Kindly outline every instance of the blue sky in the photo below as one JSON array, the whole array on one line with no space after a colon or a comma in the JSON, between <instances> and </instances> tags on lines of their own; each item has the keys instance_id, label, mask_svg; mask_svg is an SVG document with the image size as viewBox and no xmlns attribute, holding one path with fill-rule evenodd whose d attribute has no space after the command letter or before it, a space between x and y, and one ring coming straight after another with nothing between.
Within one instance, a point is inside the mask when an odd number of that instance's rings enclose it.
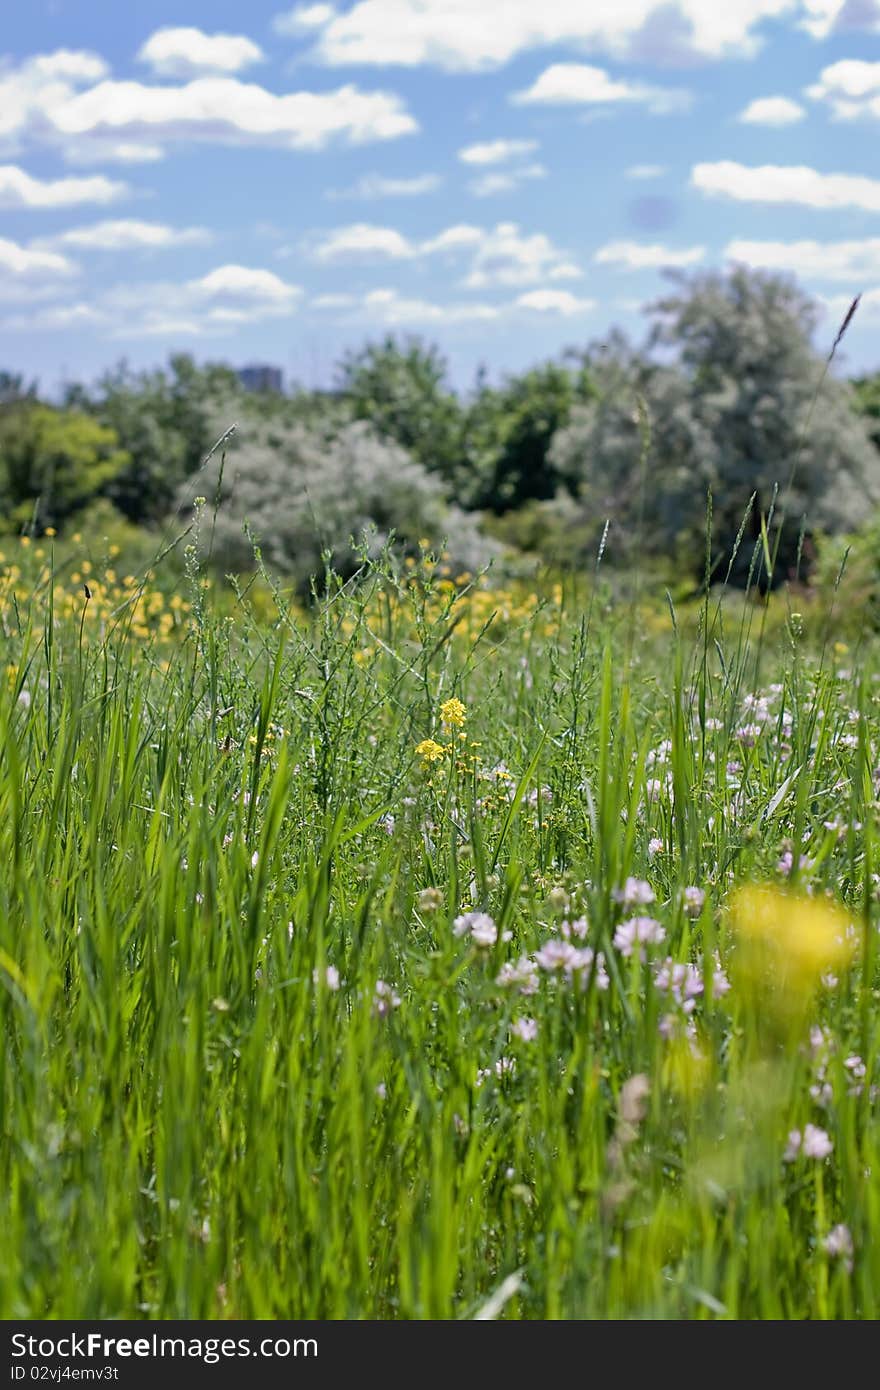
<instances>
[{"instance_id":1,"label":"blue sky","mask_svg":"<svg viewBox=\"0 0 880 1390\"><path fill-rule=\"evenodd\" d=\"M0 48L0 366L37 376L48 391L65 379L90 379L120 358L145 366L183 349L202 359L273 363L307 386L328 384L343 351L390 331L420 334L441 345L462 388L484 362L493 378L602 336L615 323L641 338L645 305L665 289L664 268L709 269L737 261L792 272L827 308L816 344L827 348L851 297L863 291L862 306L846 341L845 367L852 371L880 368L880 0L526 0L364 0L284 6L282 0L34 0L5 12Z\"/></svg>"}]
</instances>

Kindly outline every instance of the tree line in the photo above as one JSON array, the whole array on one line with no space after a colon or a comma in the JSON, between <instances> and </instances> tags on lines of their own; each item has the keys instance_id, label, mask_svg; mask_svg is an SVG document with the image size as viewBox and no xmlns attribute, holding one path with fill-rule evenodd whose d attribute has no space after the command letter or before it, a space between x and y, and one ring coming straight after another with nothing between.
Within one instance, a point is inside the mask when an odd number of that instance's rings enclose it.
<instances>
[{"instance_id":1,"label":"tree line","mask_svg":"<svg viewBox=\"0 0 880 1390\"><path fill-rule=\"evenodd\" d=\"M483 370L469 393L453 391L442 352L419 338L382 337L341 359L332 390L245 393L231 368L175 354L165 368L135 372L123 362L92 385L72 384L54 404L16 374L0 372L0 526L8 532L83 525L98 500L138 527L155 527L202 494L220 502L214 527L215 555L221 565L245 568L255 539L274 563L305 585L328 551L341 569L353 563L350 539L368 532L376 546L393 534L403 547L447 537L456 564L469 570L502 542L541 552L558 563L582 563L610 521L613 554L663 556L693 575L742 577L761 539L765 564L774 553L774 578L808 568L814 537L847 531L865 520L880 501L880 372L845 381L815 345L819 308L791 278L737 268L729 272L670 276L670 291L649 308L647 335L637 346L619 332L492 385ZM201 466L212 443L233 419L240 425L222 473L219 458Z\"/></svg>"}]
</instances>

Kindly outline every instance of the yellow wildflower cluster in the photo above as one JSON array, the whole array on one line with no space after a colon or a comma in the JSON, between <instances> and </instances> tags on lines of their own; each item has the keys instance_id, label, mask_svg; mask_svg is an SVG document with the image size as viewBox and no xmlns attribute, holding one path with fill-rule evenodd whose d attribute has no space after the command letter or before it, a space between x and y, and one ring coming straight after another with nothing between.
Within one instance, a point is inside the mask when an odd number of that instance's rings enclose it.
<instances>
[{"instance_id":1,"label":"yellow wildflower cluster","mask_svg":"<svg viewBox=\"0 0 880 1390\"><path fill-rule=\"evenodd\" d=\"M50 600L56 628L74 624L78 635L81 623L84 641L103 641L111 632L121 638L169 640L176 635L191 607L178 593L168 598L156 587L153 572L140 579L130 574L119 576L112 564L120 549L111 545L106 563L97 567L86 558L73 568L57 568L53 578L43 546L31 543L28 537L20 537L15 559L0 551L0 631L7 634L18 630L18 614L30 608L34 621L34 632L38 636L49 616Z\"/></svg>"},{"instance_id":2,"label":"yellow wildflower cluster","mask_svg":"<svg viewBox=\"0 0 880 1390\"><path fill-rule=\"evenodd\" d=\"M464 726L466 719L466 710L464 704L456 696L442 703L440 707L440 716L443 724L451 728L460 728Z\"/></svg>"},{"instance_id":3,"label":"yellow wildflower cluster","mask_svg":"<svg viewBox=\"0 0 880 1390\"><path fill-rule=\"evenodd\" d=\"M422 761L423 767L428 767L444 758L446 750L443 746L434 740L429 738L421 741L416 747L415 751Z\"/></svg>"}]
</instances>

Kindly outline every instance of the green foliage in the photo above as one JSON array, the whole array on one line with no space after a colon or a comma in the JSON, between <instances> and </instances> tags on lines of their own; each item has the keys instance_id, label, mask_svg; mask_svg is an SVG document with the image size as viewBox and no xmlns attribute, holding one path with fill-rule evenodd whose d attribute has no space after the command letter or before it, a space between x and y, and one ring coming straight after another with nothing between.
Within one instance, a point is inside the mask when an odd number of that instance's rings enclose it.
<instances>
[{"instance_id":1,"label":"green foliage","mask_svg":"<svg viewBox=\"0 0 880 1390\"><path fill-rule=\"evenodd\" d=\"M706 501L711 492L713 531L712 576L722 579L733 562L735 576L744 581L766 523L768 557L775 560L774 583L796 572L803 534L853 527L880 496L880 458L854 409L851 388L830 376L823 379L823 361L810 344L816 308L789 279L739 269L725 275L677 276L681 289L654 305L655 324L648 344L672 362L633 353L618 341L593 364L599 381L599 399L573 412L571 425L555 439L551 455L556 469L576 487L595 526L610 516L626 543L683 555L693 575L704 571ZM745 518L745 530L736 560L733 553Z\"/></svg>"},{"instance_id":2,"label":"green foliage","mask_svg":"<svg viewBox=\"0 0 880 1390\"><path fill-rule=\"evenodd\" d=\"M130 462L113 429L76 410L59 410L26 397L0 407L0 499L5 527L16 531L32 524L40 532L47 526L58 527L96 496L107 493Z\"/></svg>"},{"instance_id":3,"label":"green foliage","mask_svg":"<svg viewBox=\"0 0 880 1390\"><path fill-rule=\"evenodd\" d=\"M328 555L337 571L347 576L358 567L362 537L367 533L370 553L378 553L393 535L400 548L417 554L421 540L436 546L447 538L451 564L457 571L478 569L490 558L495 547L479 535L475 519L446 504L443 484L394 442L377 436L367 423L355 420L339 429L326 420L324 430L278 419L267 422L254 413L242 418L225 460L219 457L185 484L178 497L182 507L190 506L197 494L206 498L211 515L210 532L206 521L202 540L210 546L216 563L226 569L246 570L253 565L253 537L259 544L265 561L291 578L305 594L313 577L322 575Z\"/></svg>"},{"instance_id":4,"label":"green foliage","mask_svg":"<svg viewBox=\"0 0 880 1390\"><path fill-rule=\"evenodd\" d=\"M820 662L781 601L700 604L698 622L673 619L658 595L645 610L594 603L584 585L542 593L443 586L425 565L406 583L381 559L356 587L336 585L305 619L280 604L261 622L245 592L222 621L191 570L200 597L180 642L130 638L132 604L101 618L36 578L31 593L2 581L5 678L0 688L0 1319L209 1319L871 1319L880 1313L880 1137L875 1112L880 1026L877 1009L876 649L866 647L852 676ZM735 939L737 889L769 879L769 939ZM783 617L776 641L763 618L772 607Z\"/></svg>"},{"instance_id":5,"label":"green foliage","mask_svg":"<svg viewBox=\"0 0 880 1390\"><path fill-rule=\"evenodd\" d=\"M865 417L872 440L876 447L880 450L880 371L875 373L853 379L852 384L855 409Z\"/></svg>"},{"instance_id":6,"label":"green foliage","mask_svg":"<svg viewBox=\"0 0 880 1390\"><path fill-rule=\"evenodd\" d=\"M133 372L124 362L102 377L92 393L75 387L69 396L113 429L129 457L127 464L116 476L108 493L125 517L147 525L161 519L167 512L182 481L199 466L216 437L211 435L221 399L233 402L241 395L238 378L227 366L212 364L199 368L188 354L172 356L167 370Z\"/></svg>"},{"instance_id":7,"label":"green foliage","mask_svg":"<svg viewBox=\"0 0 880 1390\"><path fill-rule=\"evenodd\" d=\"M467 415L467 447L475 501L499 514L533 501L552 498L564 480L550 455L550 446L556 432L567 424L574 404L590 399L594 389L587 369L576 372L552 361L519 375L509 375L503 385L495 389L480 381Z\"/></svg>"},{"instance_id":8,"label":"green foliage","mask_svg":"<svg viewBox=\"0 0 880 1390\"><path fill-rule=\"evenodd\" d=\"M372 343L344 357L338 368L339 392L356 419L367 421L375 431L400 445L422 466L439 475L451 488L466 482L463 466L463 413L459 401L447 385L447 365L438 348L412 336L401 343L390 334L380 343Z\"/></svg>"}]
</instances>

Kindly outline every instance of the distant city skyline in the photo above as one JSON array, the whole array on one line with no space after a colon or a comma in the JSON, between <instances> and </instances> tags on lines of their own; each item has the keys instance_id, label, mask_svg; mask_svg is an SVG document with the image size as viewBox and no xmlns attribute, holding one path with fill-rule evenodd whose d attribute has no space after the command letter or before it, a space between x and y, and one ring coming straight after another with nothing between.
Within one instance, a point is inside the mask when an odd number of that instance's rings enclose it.
<instances>
[{"instance_id":1,"label":"distant city skyline","mask_svg":"<svg viewBox=\"0 0 880 1390\"><path fill-rule=\"evenodd\" d=\"M327 388L345 351L395 331L435 341L449 361L453 384L466 390L483 364L493 378L601 338L617 325L641 341L645 308L667 287L664 270L703 271L740 263L793 274L825 309L815 345L827 351L848 303L861 291L863 301L844 345L842 371L880 369L880 171L880 0L757 0L725 6L714 0L555 0L540 7L521 0L364 0L284 6L280 0L150 0L125 8L113 0L36 0L5 15L0 50L0 368L21 372L51 393L64 379L90 381L123 357L135 368L161 364L174 351L233 365L276 364L288 383Z\"/></svg>"}]
</instances>

